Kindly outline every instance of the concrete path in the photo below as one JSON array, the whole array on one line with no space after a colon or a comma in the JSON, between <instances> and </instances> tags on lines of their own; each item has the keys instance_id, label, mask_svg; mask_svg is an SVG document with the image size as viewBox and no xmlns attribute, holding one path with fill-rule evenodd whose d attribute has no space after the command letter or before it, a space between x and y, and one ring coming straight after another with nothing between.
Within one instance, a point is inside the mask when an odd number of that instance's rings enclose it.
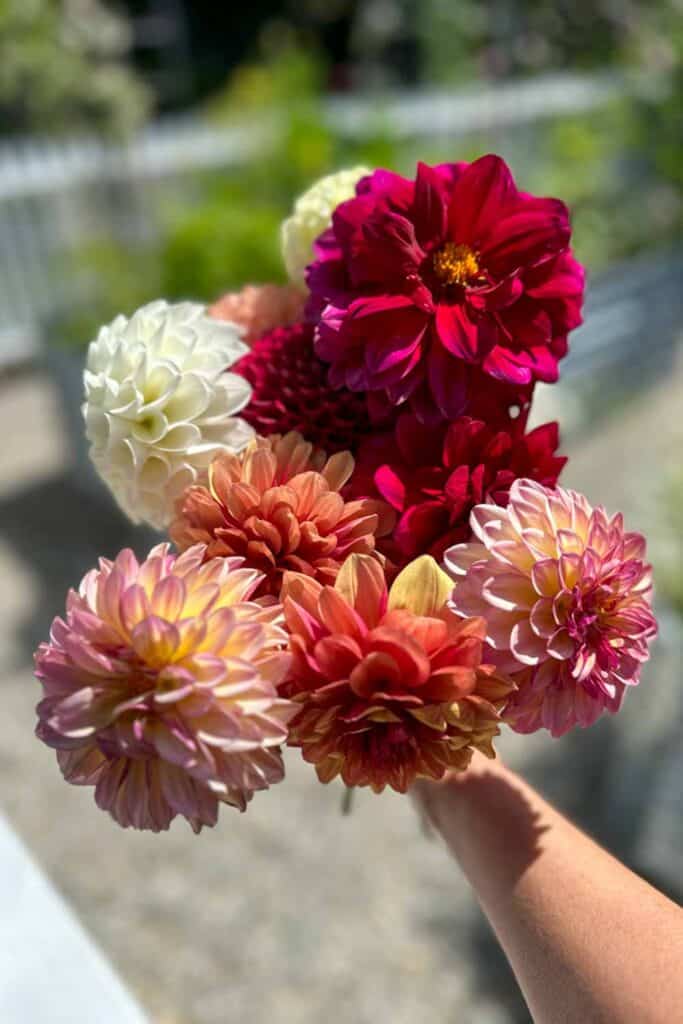
<instances>
[{"instance_id":1,"label":"concrete path","mask_svg":"<svg viewBox=\"0 0 683 1024\"><path fill-rule=\"evenodd\" d=\"M94 806L90 792L63 784L52 754L33 738L34 706L39 693L30 668L30 654L62 607L66 587L77 582L99 553L112 555L121 545L142 540L115 515L110 505L82 495L68 475L68 457L49 380L37 373L0 382L0 573L3 613L0 622L0 676L3 734L0 750L0 807L157 1024L280 1024L385 1024L444 1024L457 1020L505 1024L529 1019L468 890L438 844L424 839L408 799L359 793L351 818L339 816L339 789L319 786L311 769L290 751L287 783L255 798L245 817L226 809L217 828L197 838L180 822L164 837L122 831ZM632 697L622 722L600 724L592 732L553 744L545 737L506 736L501 748L551 795L606 839L625 833L619 849L628 857L637 819L618 811L610 834L605 809L619 786L614 781L614 757L647 720L646 738L636 750L647 759L672 713L663 693L678 653L670 640L658 665ZM681 370L627 407L576 450L565 482L626 511L633 526L649 524L652 497L676 451L672 410L683 394ZM72 1024L89 1024L89 1018L74 1016Z\"/></svg>"}]
</instances>

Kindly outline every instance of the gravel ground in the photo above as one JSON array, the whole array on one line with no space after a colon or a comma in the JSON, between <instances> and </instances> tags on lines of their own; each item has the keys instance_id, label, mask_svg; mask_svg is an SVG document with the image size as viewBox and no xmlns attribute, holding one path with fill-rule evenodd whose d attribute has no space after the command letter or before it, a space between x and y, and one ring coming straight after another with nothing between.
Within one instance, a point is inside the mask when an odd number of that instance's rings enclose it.
<instances>
[{"instance_id":1,"label":"gravel ground","mask_svg":"<svg viewBox=\"0 0 683 1024\"><path fill-rule=\"evenodd\" d=\"M245 818L225 809L217 828L198 838L180 821L163 837L122 831L94 807L90 792L63 785L51 753L32 738L38 689L30 670L30 653L62 605L65 588L78 580L98 552L110 555L127 542L142 542L106 505L80 494L67 473L67 452L48 379L34 373L0 382L0 567L4 612L0 626L0 679L5 727L0 755L0 806L156 1022L167 1024L230 1024L247 1018L254 1024L311 1024L323 1019L339 1024L475 1021L479 1024L511 1024L529 1019L469 891L438 843L423 836L408 798L358 794L351 817L339 816L340 790L319 785L295 752L289 752L287 784L257 796ZM625 507L632 526L646 525L644 498L676 454L670 411L683 392L683 374L678 370L658 391L630 406L576 450L565 482L587 490L593 499ZM646 686L632 695L624 725L600 724L591 733L553 745L544 737L505 737L504 754L601 835L601 815L596 812L596 781L610 779L605 753L650 722L646 735L656 735L662 720L652 716ZM676 651L670 646L661 657L655 679L665 678ZM630 818L621 829L631 835L635 826Z\"/></svg>"}]
</instances>

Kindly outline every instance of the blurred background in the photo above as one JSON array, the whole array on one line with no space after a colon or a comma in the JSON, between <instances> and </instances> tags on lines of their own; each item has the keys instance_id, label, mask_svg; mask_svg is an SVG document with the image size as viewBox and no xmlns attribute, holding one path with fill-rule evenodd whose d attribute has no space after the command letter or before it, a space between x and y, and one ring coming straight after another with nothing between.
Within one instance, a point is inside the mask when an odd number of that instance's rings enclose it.
<instances>
[{"instance_id":1,"label":"blurred background","mask_svg":"<svg viewBox=\"0 0 683 1024\"><path fill-rule=\"evenodd\" d=\"M156 297L210 299L243 283L283 279L277 230L294 197L316 177L346 164L383 165L411 174L416 161L468 160L492 150L506 157L522 189L563 197L572 207L576 253L590 272L585 325L576 334L558 386L538 393L536 419L559 418L570 461L563 479L647 533L656 570L661 635L652 661L619 717L561 741L509 736L500 744L505 757L625 861L676 897L683 895L682 753L683 481L683 360L681 356L683 3L679 0L357 0L252 0L246 5L194 0L1 0L0 13L0 681L4 726L0 757L0 810L71 905L151 1019L162 1024L216 1024L241 1020L301 1024L472 1020L485 1024L529 1021L514 982L465 885L437 844L423 837L408 799L360 793L352 817L340 818L336 787L323 788L294 752L286 785L258 797L244 819L225 811L217 828L198 839L180 822L162 838L121 831L93 805L91 793L62 784L53 756L32 738L38 687L31 675L31 655L72 586L102 553L109 556L128 543L142 553L152 536L127 526L89 469L78 416L84 349L100 323Z\"/></svg>"}]
</instances>

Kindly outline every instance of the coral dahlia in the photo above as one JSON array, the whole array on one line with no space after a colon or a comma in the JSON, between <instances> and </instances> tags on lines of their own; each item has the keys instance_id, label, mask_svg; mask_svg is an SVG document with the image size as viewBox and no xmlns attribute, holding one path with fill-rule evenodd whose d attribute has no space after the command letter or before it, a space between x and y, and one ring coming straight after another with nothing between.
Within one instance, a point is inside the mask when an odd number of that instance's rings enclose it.
<instances>
[{"instance_id":1,"label":"coral dahlia","mask_svg":"<svg viewBox=\"0 0 683 1024\"><path fill-rule=\"evenodd\" d=\"M381 169L358 182L356 196L337 207L330 228L316 241L316 261L308 268L307 281L312 294L309 312L321 317L315 346L319 356L331 364L330 381L353 390L384 392L393 405L409 400L420 419L453 418L468 410L474 367L494 378L518 386L558 379L558 360L567 353L567 333L580 323L584 273L569 251L570 229L567 209L559 200L534 197L519 191L504 160L490 154L470 164L418 165L415 182Z\"/></svg>"},{"instance_id":2,"label":"coral dahlia","mask_svg":"<svg viewBox=\"0 0 683 1024\"><path fill-rule=\"evenodd\" d=\"M627 688L638 683L641 665L648 659L648 645L658 630L651 608L651 568L645 561L645 540L640 534L624 531L621 514L610 518L602 507L592 508L582 495L559 487L552 491L531 480L518 480L511 486L507 508L486 504L475 507L470 521L477 540L451 548L446 554L446 566L458 579L453 595L453 608L463 615L482 614L488 623L487 638L499 669L510 674L518 686L504 717L518 732L531 732L543 727L558 737L576 725L591 725L603 711L617 712Z\"/></svg>"},{"instance_id":3,"label":"coral dahlia","mask_svg":"<svg viewBox=\"0 0 683 1024\"><path fill-rule=\"evenodd\" d=\"M257 437L238 458L229 453L217 457L210 467L208 486L190 487L178 504L178 514L170 529L171 538L181 550L199 542L207 545L207 557L239 555L264 575L258 593L279 594L284 571L293 570L332 584L344 559L351 553L372 553L375 548L375 536L391 530L394 516L384 502L365 498L346 502L339 493L353 473L354 460L348 452L337 453L328 458L294 431L283 436Z\"/></svg>"},{"instance_id":4,"label":"coral dahlia","mask_svg":"<svg viewBox=\"0 0 683 1024\"><path fill-rule=\"evenodd\" d=\"M291 327L277 329L261 337L235 367L235 371L245 377L252 387L252 397L242 416L261 436L297 430L309 441L331 453L346 449L355 451L361 439L371 432L371 424L364 395L352 392L345 388L332 389L328 381L328 367L315 354L313 347L313 327L309 324L297 324Z\"/></svg>"},{"instance_id":5,"label":"coral dahlia","mask_svg":"<svg viewBox=\"0 0 683 1024\"><path fill-rule=\"evenodd\" d=\"M41 645L36 656L36 672L45 693L37 708L39 738L55 750L63 775L70 783L95 786L95 801L123 826L155 831L166 830L176 814L186 817L195 832L215 824L221 801L244 810L253 793L283 779L284 771L279 746L285 739L293 706L278 696L276 688L288 667L280 605L251 598L261 576L238 559L217 559L204 563L205 549L196 546L177 558L161 543L140 565L130 550L123 550L113 562L103 559L67 598L66 618L55 618L48 642Z\"/></svg>"},{"instance_id":6,"label":"coral dahlia","mask_svg":"<svg viewBox=\"0 0 683 1024\"><path fill-rule=\"evenodd\" d=\"M448 769L465 770L475 748L493 758L492 738L498 733L499 713L513 685L481 661L485 627L482 619L461 620L445 605L453 584L430 557L424 556L403 570L388 593L384 572L376 559L354 554L344 563L333 588L298 574L286 574L283 592L286 622L290 631L291 671L280 692L301 706L290 724L289 745L300 747L304 758L315 766L320 781L328 782L339 775L347 786L369 786L377 793L387 786L404 793L416 777L441 778Z\"/></svg>"},{"instance_id":7,"label":"coral dahlia","mask_svg":"<svg viewBox=\"0 0 683 1024\"><path fill-rule=\"evenodd\" d=\"M302 317L304 305L304 294L302 289L289 285L280 286L272 284L264 285L247 285L237 292L228 292L222 296L208 308L207 312L212 318L236 324L242 329L242 339L247 345L251 345L262 335L279 327L292 324Z\"/></svg>"},{"instance_id":8,"label":"coral dahlia","mask_svg":"<svg viewBox=\"0 0 683 1024\"><path fill-rule=\"evenodd\" d=\"M363 442L358 454L356 471L349 486L350 493L356 496L364 494L383 498L397 511L398 521L391 535L379 546L398 565L427 552L440 561L446 548L470 538L469 514L474 505L485 502L506 506L510 487L516 478L529 477L549 486L554 485L566 459L555 455L559 440L557 423L548 423L524 434L526 416L507 421L505 429L493 429L480 420L463 417L449 424L422 425L414 414L407 413L399 416L394 430Z\"/></svg>"}]
</instances>

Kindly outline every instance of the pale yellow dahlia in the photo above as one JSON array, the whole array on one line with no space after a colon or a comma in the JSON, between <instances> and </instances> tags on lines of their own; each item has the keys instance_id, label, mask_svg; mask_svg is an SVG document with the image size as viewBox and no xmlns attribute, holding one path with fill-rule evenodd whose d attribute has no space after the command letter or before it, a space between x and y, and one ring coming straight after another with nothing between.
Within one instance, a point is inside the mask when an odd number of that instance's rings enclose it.
<instances>
[{"instance_id":1,"label":"pale yellow dahlia","mask_svg":"<svg viewBox=\"0 0 683 1024\"><path fill-rule=\"evenodd\" d=\"M168 524L177 498L188 485L193 484L219 450L240 451L254 435L251 427L237 415L250 399L251 385L241 376L226 370L248 351L237 326L208 317L203 306L191 303L170 304L159 300L137 310L130 319L120 316L103 328L89 347L84 377L85 399L83 410L92 461L122 508L134 522L145 521L160 529Z\"/></svg>"},{"instance_id":2,"label":"pale yellow dahlia","mask_svg":"<svg viewBox=\"0 0 683 1024\"><path fill-rule=\"evenodd\" d=\"M281 229L281 242L284 262L291 281L298 285L304 285L304 269L314 258L313 243L330 225L333 212L338 205L354 195L356 184L371 171L361 165L336 172L320 179L296 200L292 215L283 222Z\"/></svg>"}]
</instances>

